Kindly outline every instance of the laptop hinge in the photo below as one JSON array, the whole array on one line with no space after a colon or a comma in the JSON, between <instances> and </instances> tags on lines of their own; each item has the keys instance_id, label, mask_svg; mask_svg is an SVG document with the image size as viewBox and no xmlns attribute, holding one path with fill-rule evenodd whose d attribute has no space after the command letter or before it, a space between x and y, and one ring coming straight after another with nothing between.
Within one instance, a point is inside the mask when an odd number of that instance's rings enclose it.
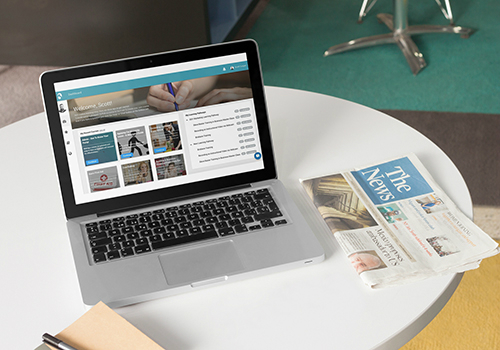
<instances>
[{"instance_id":1,"label":"laptop hinge","mask_svg":"<svg viewBox=\"0 0 500 350\"><path fill-rule=\"evenodd\" d=\"M134 206L118 210L101 212L102 213L97 213L97 217L112 215L116 215L121 213L159 205L171 203L186 200L197 198L204 196L209 196L225 192L244 189L251 188L251 185L247 184L247 185L236 186L219 190L209 191L202 194L198 194L180 197L173 199L166 200L149 203L142 205Z\"/></svg>"}]
</instances>

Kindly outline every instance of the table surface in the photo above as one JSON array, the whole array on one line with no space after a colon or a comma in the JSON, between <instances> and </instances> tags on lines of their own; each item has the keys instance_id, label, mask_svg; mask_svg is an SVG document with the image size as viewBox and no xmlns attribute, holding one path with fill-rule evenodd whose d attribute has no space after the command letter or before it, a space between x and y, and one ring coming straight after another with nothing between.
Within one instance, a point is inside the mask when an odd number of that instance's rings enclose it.
<instances>
[{"instance_id":1,"label":"table surface","mask_svg":"<svg viewBox=\"0 0 500 350\"><path fill-rule=\"evenodd\" d=\"M461 279L461 275L448 275L407 285L372 291L362 283L332 235L317 216L300 187L298 179L338 172L413 152L418 156L437 182L465 214L472 218L472 204L466 184L453 163L438 147L417 131L384 114L364 106L333 97L297 90L267 87L266 91L279 177L287 188L325 249L325 262L315 265L116 309L117 312L163 347L173 350L202 349L397 349L411 339L433 319L450 298ZM87 310L82 301L67 234L54 163L44 113L0 129L0 146L4 171L0 172L2 200L0 204L1 221L0 270L2 285L0 292L0 324L3 330L2 348L33 349L39 345L43 332L57 333L73 322Z\"/></svg>"}]
</instances>

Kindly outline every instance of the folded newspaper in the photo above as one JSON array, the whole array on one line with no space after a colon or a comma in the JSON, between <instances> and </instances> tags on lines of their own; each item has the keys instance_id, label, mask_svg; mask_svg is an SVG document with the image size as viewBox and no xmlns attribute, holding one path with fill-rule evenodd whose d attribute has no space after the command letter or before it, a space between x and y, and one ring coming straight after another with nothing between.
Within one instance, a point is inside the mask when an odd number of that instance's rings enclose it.
<instances>
[{"instance_id":1,"label":"folded newspaper","mask_svg":"<svg viewBox=\"0 0 500 350\"><path fill-rule=\"evenodd\" d=\"M498 244L465 216L437 184L415 155L411 154L406 156L360 169L300 181L329 228L332 232L355 269L366 285L375 288L402 284L434 276L461 272L477 268L481 260L494 255L500 252Z\"/></svg>"}]
</instances>

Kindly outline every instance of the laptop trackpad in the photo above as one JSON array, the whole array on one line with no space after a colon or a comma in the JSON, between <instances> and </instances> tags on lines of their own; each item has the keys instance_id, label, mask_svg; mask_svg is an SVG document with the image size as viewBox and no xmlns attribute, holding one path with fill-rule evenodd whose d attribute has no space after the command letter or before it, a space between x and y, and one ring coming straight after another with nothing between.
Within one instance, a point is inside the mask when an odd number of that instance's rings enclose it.
<instances>
[{"instance_id":1,"label":"laptop trackpad","mask_svg":"<svg viewBox=\"0 0 500 350\"><path fill-rule=\"evenodd\" d=\"M243 265L239 257L232 241L226 241L206 246L193 248L161 255L159 257L168 285L188 284L192 284L193 286L204 285L204 280L208 283L226 279L227 275L243 270Z\"/></svg>"}]
</instances>

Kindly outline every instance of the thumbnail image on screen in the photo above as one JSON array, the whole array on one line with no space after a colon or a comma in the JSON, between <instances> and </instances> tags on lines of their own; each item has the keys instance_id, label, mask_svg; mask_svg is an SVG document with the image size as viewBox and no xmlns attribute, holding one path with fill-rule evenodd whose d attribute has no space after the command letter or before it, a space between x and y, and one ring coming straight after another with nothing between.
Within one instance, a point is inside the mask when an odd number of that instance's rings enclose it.
<instances>
[{"instance_id":1,"label":"thumbnail image on screen","mask_svg":"<svg viewBox=\"0 0 500 350\"><path fill-rule=\"evenodd\" d=\"M150 128L151 139L153 144L153 150L154 154L156 154L173 151L174 150L182 150L182 144L177 120L160 124L151 125Z\"/></svg>"},{"instance_id":2,"label":"thumbnail image on screen","mask_svg":"<svg viewBox=\"0 0 500 350\"><path fill-rule=\"evenodd\" d=\"M124 178L125 186L127 186L149 182L153 181L153 179L150 161L148 160L143 161L122 165L122 170Z\"/></svg>"},{"instance_id":3,"label":"thumbnail image on screen","mask_svg":"<svg viewBox=\"0 0 500 350\"><path fill-rule=\"evenodd\" d=\"M157 159L156 158L155 163L157 174L158 179L161 180L186 175L186 170L183 155L181 154L179 155L170 156L166 157Z\"/></svg>"},{"instance_id":4,"label":"thumbnail image on screen","mask_svg":"<svg viewBox=\"0 0 500 350\"><path fill-rule=\"evenodd\" d=\"M149 148L146 136L145 128L141 126L138 127L116 131L116 135L118 147L121 159L125 159L134 157L138 157L149 154Z\"/></svg>"}]
</instances>

